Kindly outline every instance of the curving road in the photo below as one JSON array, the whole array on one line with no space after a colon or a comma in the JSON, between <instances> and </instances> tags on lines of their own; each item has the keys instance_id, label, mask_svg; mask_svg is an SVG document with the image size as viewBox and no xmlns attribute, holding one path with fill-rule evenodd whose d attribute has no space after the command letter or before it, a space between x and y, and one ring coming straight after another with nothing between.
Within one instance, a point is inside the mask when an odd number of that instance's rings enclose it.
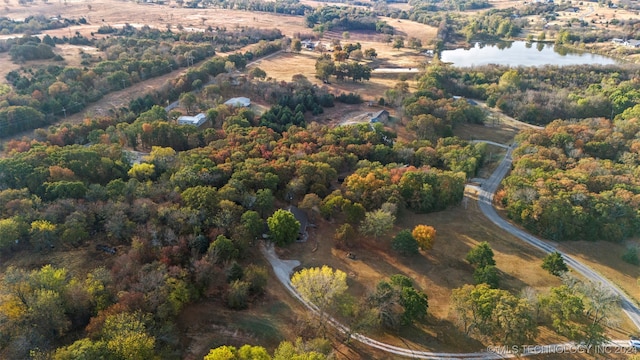
<instances>
[{"instance_id":1,"label":"curving road","mask_svg":"<svg viewBox=\"0 0 640 360\"><path fill-rule=\"evenodd\" d=\"M550 243L531 235L507 222L498 215L492 204L494 194L503 179L511 168L512 161L511 154L516 145L515 143L509 147L506 155L491 176L486 180L481 188L475 187L479 192L479 206L484 215L497 226L546 253L557 251L561 253L567 265L590 280L600 283L620 297L623 310L640 330L640 311L631 298L609 281L596 272L565 253L559 251ZM341 333L370 347L396 355L418 359L470 359L485 360L511 358L544 354L554 354L567 353L584 348L572 343L533 346L520 353L493 351L466 353L442 353L413 350L384 343L352 331L332 317L328 317L328 322ZM304 299L296 290L291 283L290 277L296 267L301 263L296 260L280 260L276 254L272 242L267 245L260 243L260 250L271 265L277 278L291 294L313 313L319 314L318 308ZM628 341L622 340L614 340L606 345L616 347L616 350L624 348L629 349Z\"/></svg>"},{"instance_id":2,"label":"curving road","mask_svg":"<svg viewBox=\"0 0 640 360\"><path fill-rule=\"evenodd\" d=\"M441 353L413 350L392 345L381 342L358 333L353 333L349 328L342 324L332 317L328 317L328 322L341 333L370 347L396 355L418 359L450 359L485 360L511 358L515 357L515 354L501 354L497 352L453 353ZM284 285L286 289L306 307L315 314L320 314L319 310L316 306L302 298L293 286L291 282L290 277L296 267L300 265L300 262L296 260L283 260L279 259L275 252L273 243L264 244L260 243L260 250L271 265L278 280ZM571 346L571 344L558 344L558 346ZM524 356L537 354L533 352Z\"/></svg>"},{"instance_id":3,"label":"curving road","mask_svg":"<svg viewBox=\"0 0 640 360\"><path fill-rule=\"evenodd\" d=\"M490 177L483 184L482 188L478 188L479 192L479 206L484 215L496 225L504 230L546 253L559 252L563 257L567 265L591 281L601 284L621 298L621 307L637 328L640 329L640 309L636 306L635 301L611 282L598 273L569 255L559 250L550 242L542 240L516 227L498 215L493 205L493 197L501 182L511 168L512 160L511 154L516 145L515 142L509 149L502 161Z\"/></svg>"}]
</instances>

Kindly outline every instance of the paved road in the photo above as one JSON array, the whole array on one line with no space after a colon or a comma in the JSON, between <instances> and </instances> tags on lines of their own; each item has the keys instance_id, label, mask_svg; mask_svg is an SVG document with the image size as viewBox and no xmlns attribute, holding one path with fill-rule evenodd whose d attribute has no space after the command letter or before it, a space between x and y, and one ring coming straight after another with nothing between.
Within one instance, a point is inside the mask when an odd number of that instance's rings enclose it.
<instances>
[{"instance_id":1,"label":"paved road","mask_svg":"<svg viewBox=\"0 0 640 360\"><path fill-rule=\"evenodd\" d=\"M483 140L471 140L470 143L484 143L507 149L509 148L509 145L501 144L503 143L498 143L493 141Z\"/></svg>"},{"instance_id":2,"label":"paved road","mask_svg":"<svg viewBox=\"0 0 640 360\"><path fill-rule=\"evenodd\" d=\"M351 338L371 347L393 354L416 359L465 359L470 360L474 359L483 360L511 358L516 356L513 354L500 354L493 352L455 353L441 353L413 350L395 346L378 341L358 333L353 333L350 329L330 316L328 319L329 323L341 333ZM319 311L317 307L303 299L301 295L297 292L291 283L290 277L296 267L300 265L300 262L296 260L281 260L275 253L273 243L266 244L260 243L260 250L271 265L278 280L282 283L292 296L296 298L312 312L319 315Z\"/></svg>"},{"instance_id":3,"label":"paved road","mask_svg":"<svg viewBox=\"0 0 640 360\"><path fill-rule=\"evenodd\" d=\"M491 176L483 184L482 188L478 188L479 192L479 206L484 215L496 225L506 231L546 253L557 251L562 255L567 265L571 267L586 278L597 283L600 283L615 294L619 296L621 300L621 307L637 328L640 329L640 311L634 301L627 294L622 291L615 285L595 271L580 262L566 253L558 250L552 242L542 240L516 227L498 215L493 205L492 201L495 193L502 180L511 168L512 160L511 154L516 144L514 143L510 148L500 164Z\"/></svg>"},{"instance_id":4,"label":"paved road","mask_svg":"<svg viewBox=\"0 0 640 360\"><path fill-rule=\"evenodd\" d=\"M358 333L354 333L346 326L342 324L332 317L328 317L328 322L341 333L370 347L396 355L417 359L446 359L487 360L511 358L544 354L564 354L589 349L569 343L533 346L522 350L519 354L512 352L501 352L502 347L492 347L498 351L490 351L466 353L442 353L414 350L384 343ZM276 254L272 243L260 243L260 250L271 265L277 278L285 287L289 293L297 299L313 313L319 314L319 309L311 303L302 298L293 286L290 279L294 269L301 264L296 260L281 260ZM629 349L628 340L617 340L609 343L609 345L615 347L612 351L620 351Z\"/></svg>"}]
</instances>

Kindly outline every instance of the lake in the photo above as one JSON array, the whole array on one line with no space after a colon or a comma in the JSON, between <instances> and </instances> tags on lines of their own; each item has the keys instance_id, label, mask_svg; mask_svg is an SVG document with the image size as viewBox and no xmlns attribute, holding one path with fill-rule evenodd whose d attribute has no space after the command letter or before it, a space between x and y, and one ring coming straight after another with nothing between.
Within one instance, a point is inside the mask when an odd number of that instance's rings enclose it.
<instances>
[{"instance_id":1,"label":"lake","mask_svg":"<svg viewBox=\"0 0 640 360\"><path fill-rule=\"evenodd\" d=\"M458 48L460 49L441 51L441 61L451 63L457 67L468 67L495 64L515 67L520 66L532 66L555 65L559 66L589 64L609 65L622 63L621 61L601 55L571 51L564 47L552 44L536 43L529 43L522 41L516 41L496 44L483 44L477 43L470 49Z\"/></svg>"}]
</instances>

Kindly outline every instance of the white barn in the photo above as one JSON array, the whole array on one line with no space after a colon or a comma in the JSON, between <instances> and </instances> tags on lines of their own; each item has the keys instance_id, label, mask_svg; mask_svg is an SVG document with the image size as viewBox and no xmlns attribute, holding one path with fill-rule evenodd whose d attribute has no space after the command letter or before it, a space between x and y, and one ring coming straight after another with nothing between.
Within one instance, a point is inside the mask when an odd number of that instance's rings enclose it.
<instances>
[{"instance_id":1,"label":"white barn","mask_svg":"<svg viewBox=\"0 0 640 360\"><path fill-rule=\"evenodd\" d=\"M199 127L206 122L206 116L204 113L200 113L195 116L180 116L177 121L179 125L195 125L193 126Z\"/></svg>"}]
</instances>

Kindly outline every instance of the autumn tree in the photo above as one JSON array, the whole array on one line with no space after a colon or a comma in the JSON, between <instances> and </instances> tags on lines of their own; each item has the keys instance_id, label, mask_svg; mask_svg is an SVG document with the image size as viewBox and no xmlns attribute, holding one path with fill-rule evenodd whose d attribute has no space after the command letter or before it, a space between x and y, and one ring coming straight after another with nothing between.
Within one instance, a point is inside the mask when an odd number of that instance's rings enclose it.
<instances>
[{"instance_id":1,"label":"autumn tree","mask_svg":"<svg viewBox=\"0 0 640 360\"><path fill-rule=\"evenodd\" d=\"M321 268L311 268L303 269L295 273L291 278L291 282L294 287L303 298L314 305L320 310L319 327L324 332L328 313L338 302L339 298L347 291L346 273L340 270L335 270L325 265Z\"/></svg>"},{"instance_id":2,"label":"autumn tree","mask_svg":"<svg viewBox=\"0 0 640 360\"><path fill-rule=\"evenodd\" d=\"M153 164L145 163L141 163L137 164L134 164L128 172L128 176L136 179L140 181L145 181L151 179L155 173L155 167Z\"/></svg>"},{"instance_id":3,"label":"autumn tree","mask_svg":"<svg viewBox=\"0 0 640 360\"><path fill-rule=\"evenodd\" d=\"M374 48L364 49L364 56L371 60L377 57L377 54L375 49Z\"/></svg>"},{"instance_id":4,"label":"autumn tree","mask_svg":"<svg viewBox=\"0 0 640 360\"><path fill-rule=\"evenodd\" d=\"M290 211L280 209L267 219L267 223L271 236L271 238L277 245L282 246L292 243L297 239L300 229L300 223Z\"/></svg>"},{"instance_id":5,"label":"autumn tree","mask_svg":"<svg viewBox=\"0 0 640 360\"><path fill-rule=\"evenodd\" d=\"M30 233L32 245L37 249L42 250L46 248L53 247L54 236L57 230L57 226L49 221L45 220L36 220L31 223Z\"/></svg>"},{"instance_id":6,"label":"autumn tree","mask_svg":"<svg viewBox=\"0 0 640 360\"><path fill-rule=\"evenodd\" d=\"M413 238L416 240L421 250L427 251L432 249L433 247L436 236L436 231L434 227L425 225L418 225L413 229L412 234Z\"/></svg>"}]
</instances>

